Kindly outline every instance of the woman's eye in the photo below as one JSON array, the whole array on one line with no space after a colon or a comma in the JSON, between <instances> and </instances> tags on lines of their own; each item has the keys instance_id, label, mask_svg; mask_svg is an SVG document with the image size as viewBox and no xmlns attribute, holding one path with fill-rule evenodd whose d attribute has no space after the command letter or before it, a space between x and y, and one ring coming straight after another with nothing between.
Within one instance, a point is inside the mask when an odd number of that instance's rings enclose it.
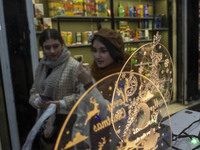
<instances>
[{"instance_id":1,"label":"woman's eye","mask_svg":"<svg viewBox=\"0 0 200 150\"><path fill-rule=\"evenodd\" d=\"M107 53L108 51L109 50L102 48L104 49L100 49L100 52L103 53Z\"/></svg>"},{"instance_id":2,"label":"woman's eye","mask_svg":"<svg viewBox=\"0 0 200 150\"><path fill-rule=\"evenodd\" d=\"M59 44L54 44L53 47L55 49L59 47Z\"/></svg>"},{"instance_id":3,"label":"woman's eye","mask_svg":"<svg viewBox=\"0 0 200 150\"><path fill-rule=\"evenodd\" d=\"M45 44L44 49L48 50L52 49L50 48L57 49L59 46L59 44L55 44L51 45L46 45Z\"/></svg>"},{"instance_id":4,"label":"woman's eye","mask_svg":"<svg viewBox=\"0 0 200 150\"><path fill-rule=\"evenodd\" d=\"M102 54L103 53L109 52L106 50L101 50Z\"/></svg>"},{"instance_id":5,"label":"woman's eye","mask_svg":"<svg viewBox=\"0 0 200 150\"><path fill-rule=\"evenodd\" d=\"M48 50L51 49L51 46L44 46L44 49Z\"/></svg>"}]
</instances>

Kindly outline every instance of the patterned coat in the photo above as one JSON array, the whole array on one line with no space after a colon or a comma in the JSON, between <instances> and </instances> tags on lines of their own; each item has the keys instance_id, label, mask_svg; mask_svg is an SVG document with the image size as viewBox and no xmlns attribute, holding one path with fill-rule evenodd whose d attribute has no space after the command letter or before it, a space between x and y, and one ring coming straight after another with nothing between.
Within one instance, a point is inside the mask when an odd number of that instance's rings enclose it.
<instances>
[{"instance_id":1,"label":"patterned coat","mask_svg":"<svg viewBox=\"0 0 200 150\"><path fill-rule=\"evenodd\" d=\"M57 108L57 113L60 114L68 114L71 109L76 102L80 96L80 92L83 86L78 80L77 77L77 69L79 65L79 62L74 59L75 58L69 57L68 61L66 63L65 67L59 80L59 82L56 88L57 89L56 92L55 100L59 100L60 102L60 106L61 107ZM39 108L38 103L39 96L36 89L35 84L34 84L33 85L30 91L30 95L29 102L33 107L37 109ZM33 83L38 82L36 81Z\"/></svg>"}]
</instances>

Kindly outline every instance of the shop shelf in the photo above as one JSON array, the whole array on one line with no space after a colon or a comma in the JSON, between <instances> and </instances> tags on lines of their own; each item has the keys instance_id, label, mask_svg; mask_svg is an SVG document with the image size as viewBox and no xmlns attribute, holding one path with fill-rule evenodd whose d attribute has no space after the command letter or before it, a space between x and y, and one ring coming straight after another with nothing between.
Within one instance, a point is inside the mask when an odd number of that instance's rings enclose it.
<instances>
[{"instance_id":1,"label":"shop shelf","mask_svg":"<svg viewBox=\"0 0 200 150\"><path fill-rule=\"evenodd\" d=\"M86 45L82 44L78 44L80 45L67 45L68 48L77 48L86 47L90 47L92 45L90 44L84 44Z\"/></svg>"},{"instance_id":2,"label":"shop shelf","mask_svg":"<svg viewBox=\"0 0 200 150\"><path fill-rule=\"evenodd\" d=\"M149 40L144 40L132 41L128 41L124 42L125 44L138 43L148 42L152 42L154 40L151 39Z\"/></svg>"},{"instance_id":3,"label":"shop shelf","mask_svg":"<svg viewBox=\"0 0 200 150\"><path fill-rule=\"evenodd\" d=\"M138 43L148 42L152 42L154 40L151 39L149 40L145 40L131 41L127 41L123 43L125 44ZM87 45L81 44L77 44L79 45L67 45L68 48L78 48L85 47L89 47L92 45L90 44L85 44Z\"/></svg>"},{"instance_id":4,"label":"shop shelf","mask_svg":"<svg viewBox=\"0 0 200 150\"><path fill-rule=\"evenodd\" d=\"M155 18L151 17L115 17L115 19L114 17L115 21L135 21L148 20L152 20Z\"/></svg>"},{"instance_id":5,"label":"shop shelf","mask_svg":"<svg viewBox=\"0 0 200 150\"><path fill-rule=\"evenodd\" d=\"M66 16L62 15L64 16L58 16L52 17L52 21L69 21L71 22L76 21L81 22L79 21L89 22L87 21L98 22L109 21L112 19L109 17L95 17L97 16L92 17L78 16Z\"/></svg>"},{"instance_id":6,"label":"shop shelf","mask_svg":"<svg viewBox=\"0 0 200 150\"><path fill-rule=\"evenodd\" d=\"M152 65L152 62L147 62L145 63L142 64L144 66ZM137 63L133 65L137 66L140 66L141 64ZM164 63L164 60L162 60L158 63Z\"/></svg>"},{"instance_id":7,"label":"shop shelf","mask_svg":"<svg viewBox=\"0 0 200 150\"><path fill-rule=\"evenodd\" d=\"M170 29L168 28L155 28L151 30L155 31L168 31Z\"/></svg>"},{"instance_id":8,"label":"shop shelf","mask_svg":"<svg viewBox=\"0 0 200 150\"><path fill-rule=\"evenodd\" d=\"M40 35L42 32L43 31L36 31L36 35Z\"/></svg>"}]
</instances>

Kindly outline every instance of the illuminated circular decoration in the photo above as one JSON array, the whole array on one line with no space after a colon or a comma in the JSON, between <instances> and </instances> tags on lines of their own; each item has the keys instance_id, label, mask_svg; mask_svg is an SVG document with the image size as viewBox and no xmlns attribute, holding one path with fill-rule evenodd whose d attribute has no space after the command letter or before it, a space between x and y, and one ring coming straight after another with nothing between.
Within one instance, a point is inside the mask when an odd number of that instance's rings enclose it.
<instances>
[{"instance_id":1,"label":"illuminated circular decoration","mask_svg":"<svg viewBox=\"0 0 200 150\"><path fill-rule=\"evenodd\" d=\"M172 139L171 126L162 125L162 121L168 119L170 123L170 118L167 105L168 105L171 99L173 80L173 66L171 57L166 48L159 43L160 36L156 35L153 42L144 45L135 51L127 61L122 69L120 73L112 74L98 81L83 94L74 106L67 117L62 127L56 143L55 150L75 149L92 150L142 150L165 149L171 148ZM138 62L134 65L138 67L138 72L134 72L131 67L128 71L123 69L134 62ZM76 122L74 122L73 114L77 114L78 114ZM68 129L73 126L73 131Z\"/></svg>"},{"instance_id":2,"label":"illuminated circular decoration","mask_svg":"<svg viewBox=\"0 0 200 150\"><path fill-rule=\"evenodd\" d=\"M135 150L139 148L144 149L148 149L149 146L152 149L158 147L163 148L170 147L171 143L171 127L162 125L163 117L161 111L168 112L164 98L159 90L155 91L149 90L145 91L149 85L154 86L154 84L146 77L140 74L132 72L123 72L124 78L118 83L116 92L106 89L99 92L96 87L107 84L112 81L116 81L119 76L119 73L113 74L103 79L95 84L85 93L82 96L73 108L66 120L59 135L55 149L73 149L75 146L78 149L103 149L107 150L116 149L131 149ZM71 121L74 123L71 116L76 111L76 107L82 108L81 111L81 116L78 121L74 125L74 131L69 131L67 126ZM107 95L111 91L114 98L112 102L107 101L103 96L105 91ZM129 95L124 91L131 89L130 85L134 88L135 92ZM129 78L134 79L134 84L126 84ZM164 117L169 118L169 115ZM165 143L169 143L169 146ZM69 135L73 134L72 137Z\"/></svg>"},{"instance_id":3,"label":"illuminated circular decoration","mask_svg":"<svg viewBox=\"0 0 200 150\"><path fill-rule=\"evenodd\" d=\"M171 127L169 126L162 125L162 121L167 118L170 120L166 101L160 90L156 86L149 78L141 74L130 71L131 72L123 72L119 75L119 79L117 81L115 89L113 93L112 106L111 119L113 127L114 132L115 132L119 139L116 145L115 149L123 150L127 150L132 149L130 150L145 149L143 150L150 149L165 149L170 148L171 144ZM127 82L131 79L135 79L134 83L138 82L137 83L137 89L135 91L130 97L125 91L132 88ZM136 87L134 84L133 87L134 89ZM119 86L123 84L125 86ZM121 115L123 117L117 117Z\"/></svg>"},{"instance_id":4,"label":"illuminated circular decoration","mask_svg":"<svg viewBox=\"0 0 200 150\"><path fill-rule=\"evenodd\" d=\"M171 56L165 46L159 43L155 42L151 43L148 43L144 45L137 49L127 61L127 63L131 62L134 59L135 64L134 65L138 66L138 73L139 73L149 78L156 86L161 92L167 101L168 105L171 100L173 88L173 64ZM123 69L122 67L122 71L124 71Z\"/></svg>"},{"instance_id":5,"label":"illuminated circular decoration","mask_svg":"<svg viewBox=\"0 0 200 150\"><path fill-rule=\"evenodd\" d=\"M172 93L173 87L173 63L170 55L167 49L163 45L159 43L161 36L157 33L154 37L153 42L145 44L136 50L129 58L123 67L118 78L113 95L112 102L113 106L111 118L114 130L121 141L121 143L118 149L166 149L166 144L168 145L172 144L169 137L167 143L165 138L171 136L171 127L161 126L162 122L167 115L169 117L167 106L171 100ZM138 73L134 72L134 70L126 73L124 69L130 62L134 62L137 67L138 65ZM119 114L119 112L123 112L127 114L125 118L119 121L115 121L115 116ZM124 105L116 107L115 103L119 100L121 96L124 101ZM122 84L126 85L123 88L118 85ZM130 79L134 84L133 85L129 84ZM137 90L130 90L135 89L136 85L138 86ZM159 134L163 131L166 131L166 133ZM130 91L132 91L130 96Z\"/></svg>"}]
</instances>

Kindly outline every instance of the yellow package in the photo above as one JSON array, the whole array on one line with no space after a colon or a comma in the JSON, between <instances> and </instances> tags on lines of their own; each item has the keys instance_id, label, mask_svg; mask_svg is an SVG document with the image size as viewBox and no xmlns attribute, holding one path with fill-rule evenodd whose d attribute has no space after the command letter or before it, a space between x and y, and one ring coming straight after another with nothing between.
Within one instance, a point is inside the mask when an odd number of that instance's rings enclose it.
<instances>
[{"instance_id":1,"label":"yellow package","mask_svg":"<svg viewBox=\"0 0 200 150\"><path fill-rule=\"evenodd\" d=\"M67 32L63 31L61 31L61 35L66 46L68 43Z\"/></svg>"},{"instance_id":2,"label":"yellow package","mask_svg":"<svg viewBox=\"0 0 200 150\"><path fill-rule=\"evenodd\" d=\"M69 11L65 11L65 15L68 16L74 16L74 13Z\"/></svg>"},{"instance_id":3,"label":"yellow package","mask_svg":"<svg viewBox=\"0 0 200 150\"><path fill-rule=\"evenodd\" d=\"M72 32L67 32L67 45L72 45Z\"/></svg>"}]
</instances>

